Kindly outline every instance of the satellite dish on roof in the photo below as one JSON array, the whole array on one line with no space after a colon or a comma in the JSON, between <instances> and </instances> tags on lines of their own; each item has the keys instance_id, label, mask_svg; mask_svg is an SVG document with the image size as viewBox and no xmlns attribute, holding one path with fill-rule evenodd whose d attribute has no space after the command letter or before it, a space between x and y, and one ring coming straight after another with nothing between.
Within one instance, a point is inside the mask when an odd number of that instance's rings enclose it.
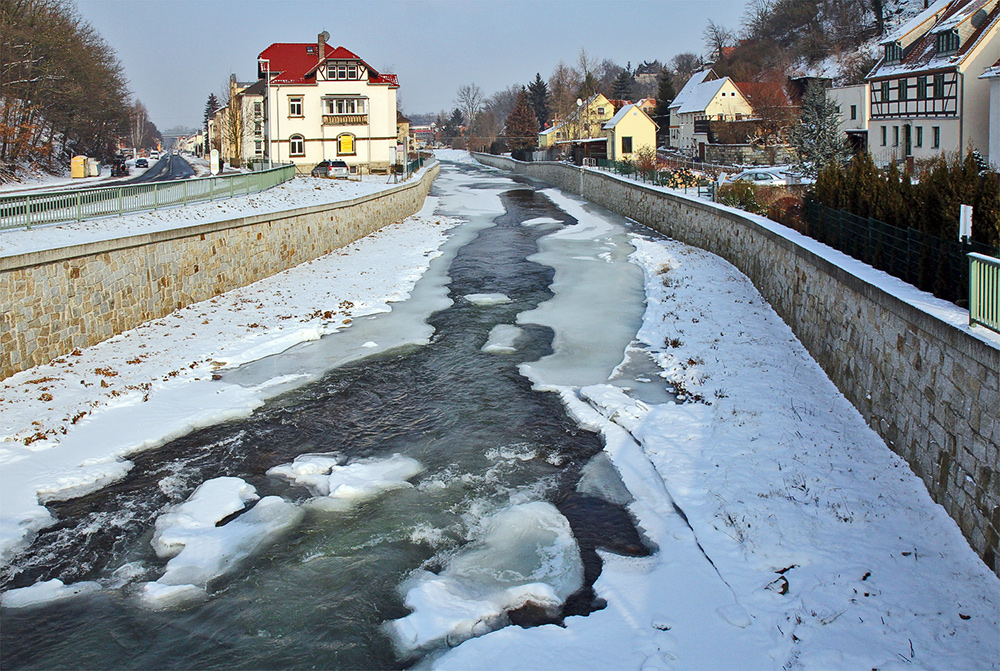
<instances>
[{"instance_id":1,"label":"satellite dish on roof","mask_svg":"<svg viewBox=\"0 0 1000 671\"><path fill-rule=\"evenodd\" d=\"M324 42L328 42L330 38L330 35L328 31L324 31L320 34L322 34L324 41Z\"/></svg>"},{"instance_id":2,"label":"satellite dish on roof","mask_svg":"<svg viewBox=\"0 0 1000 671\"><path fill-rule=\"evenodd\" d=\"M973 27L978 29L985 21L989 13L984 9L980 9L972 16L971 23Z\"/></svg>"}]
</instances>

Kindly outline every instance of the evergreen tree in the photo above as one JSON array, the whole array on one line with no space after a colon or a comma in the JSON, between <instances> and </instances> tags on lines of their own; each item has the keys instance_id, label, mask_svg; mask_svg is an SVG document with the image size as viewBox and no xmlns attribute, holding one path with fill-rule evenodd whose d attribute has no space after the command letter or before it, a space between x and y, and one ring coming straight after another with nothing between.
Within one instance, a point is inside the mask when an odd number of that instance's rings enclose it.
<instances>
[{"instance_id":1,"label":"evergreen tree","mask_svg":"<svg viewBox=\"0 0 1000 671\"><path fill-rule=\"evenodd\" d=\"M518 95L516 105L506 119L505 134L508 145L512 151L525 150L535 146L537 142L538 124L536 117L529 100L527 92L522 88Z\"/></svg>"},{"instance_id":2,"label":"evergreen tree","mask_svg":"<svg viewBox=\"0 0 1000 671\"><path fill-rule=\"evenodd\" d=\"M208 132L209 120L222 106L214 92L210 94L205 105L204 118L205 140L205 154L207 156L211 149L209 142Z\"/></svg>"},{"instance_id":3,"label":"evergreen tree","mask_svg":"<svg viewBox=\"0 0 1000 671\"><path fill-rule=\"evenodd\" d=\"M807 176L814 177L828 165L832 163L844 163L851 153L839 129L839 116L835 103L827 97L824 85L813 81L807 88L802 102L799 122L790 131L790 143L797 153L796 167Z\"/></svg>"},{"instance_id":4,"label":"evergreen tree","mask_svg":"<svg viewBox=\"0 0 1000 671\"><path fill-rule=\"evenodd\" d=\"M670 118L669 106L676 97L676 91L673 82L673 75L668 69L664 68L660 73L656 97L656 119L654 119L659 127L659 132L662 137L669 137Z\"/></svg>"},{"instance_id":5,"label":"evergreen tree","mask_svg":"<svg viewBox=\"0 0 1000 671\"><path fill-rule=\"evenodd\" d=\"M543 125L549 120L549 94L546 82L540 77L540 73L536 73L536 79L528 85L528 93L529 101L534 112L537 121L539 125Z\"/></svg>"},{"instance_id":6,"label":"evergreen tree","mask_svg":"<svg viewBox=\"0 0 1000 671\"><path fill-rule=\"evenodd\" d=\"M622 100L631 100L634 80L632 76L628 71L623 69L616 78L613 85L613 95L615 99Z\"/></svg>"}]
</instances>

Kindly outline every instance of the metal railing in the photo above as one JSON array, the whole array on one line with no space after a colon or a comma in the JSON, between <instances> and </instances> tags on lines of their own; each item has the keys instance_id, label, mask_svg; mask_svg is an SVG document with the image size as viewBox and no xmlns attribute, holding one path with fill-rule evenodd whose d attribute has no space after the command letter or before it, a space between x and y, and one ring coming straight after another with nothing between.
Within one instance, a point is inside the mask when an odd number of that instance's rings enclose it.
<instances>
[{"instance_id":1,"label":"metal railing","mask_svg":"<svg viewBox=\"0 0 1000 671\"><path fill-rule=\"evenodd\" d=\"M991 246L975 242L961 242L942 239L913 228L903 229L883 222L827 207L814 202L807 202L804 213L806 228L803 232L815 239L934 295L965 307L969 298L969 265L965 256L972 251L988 257L998 256L999 250Z\"/></svg>"},{"instance_id":2,"label":"metal railing","mask_svg":"<svg viewBox=\"0 0 1000 671\"><path fill-rule=\"evenodd\" d=\"M976 253L968 253L969 271L969 305L970 325L978 324L1000 333L1000 259Z\"/></svg>"},{"instance_id":3,"label":"metal railing","mask_svg":"<svg viewBox=\"0 0 1000 671\"><path fill-rule=\"evenodd\" d=\"M0 196L0 230L79 221L99 217L110 216L227 198L262 191L292 179L296 173L293 165L284 165L261 171L216 177L136 184L99 188L84 188L54 192Z\"/></svg>"},{"instance_id":4,"label":"metal railing","mask_svg":"<svg viewBox=\"0 0 1000 671\"><path fill-rule=\"evenodd\" d=\"M683 189L684 193L688 193L688 189L692 189L700 197L715 201L715 183L707 178L696 175L685 169L660 171L656 170L642 170L632 163L616 161L605 159L596 159L596 165L598 169L633 178L645 183L677 189Z\"/></svg>"}]
</instances>

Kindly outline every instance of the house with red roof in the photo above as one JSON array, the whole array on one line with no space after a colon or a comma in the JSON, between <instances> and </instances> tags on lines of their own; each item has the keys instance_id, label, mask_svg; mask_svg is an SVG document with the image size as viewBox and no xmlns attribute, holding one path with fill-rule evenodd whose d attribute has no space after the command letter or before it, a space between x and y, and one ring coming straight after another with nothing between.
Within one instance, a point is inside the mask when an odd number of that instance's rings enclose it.
<instances>
[{"instance_id":1,"label":"house with red roof","mask_svg":"<svg viewBox=\"0 0 1000 671\"><path fill-rule=\"evenodd\" d=\"M921 13L892 33L882 43L884 55L866 79L870 95L869 149L878 164L898 160L929 158L941 154L963 153L971 147L987 155L990 133L990 83L980 76L1000 58L1000 3L996 0L937 0Z\"/></svg>"},{"instance_id":2,"label":"house with red roof","mask_svg":"<svg viewBox=\"0 0 1000 671\"><path fill-rule=\"evenodd\" d=\"M258 56L258 78L265 82L265 144L273 163L293 163L306 173L322 160L344 160L355 174L387 172L396 159L397 125L396 91L400 87L396 75L379 72L359 56L342 46L334 47L327 43L330 34L322 32L315 43L275 43L263 50Z\"/></svg>"}]
</instances>

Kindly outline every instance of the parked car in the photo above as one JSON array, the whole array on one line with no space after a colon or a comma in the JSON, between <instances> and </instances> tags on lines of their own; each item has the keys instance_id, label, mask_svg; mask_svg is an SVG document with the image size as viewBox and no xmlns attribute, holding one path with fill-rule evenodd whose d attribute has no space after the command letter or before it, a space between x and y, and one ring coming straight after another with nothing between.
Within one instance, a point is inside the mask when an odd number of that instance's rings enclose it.
<instances>
[{"instance_id":1,"label":"parked car","mask_svg":"<svg viewBox=\"0 0 1000 671\"><path fill-rule=\"evenodd\" d=\"M749 182L758 185L767 185L782 186L787 184L787 180L778 173L759 169L757 170L746 170L735 175L731 179L731 181L740 181Z\"/></svg>"},{"instance_id":2,"label":"parked car","mask_svg":"<svg viewBox=\"0 0 1000 671\"><path fill-rule=\"evenodd\" d=\"M315 177L346 178L349 176L350 172L348 165L343 160L324 160L315 166L310 174Z\"/></svg>"},{"instance_id":3,"label":"parked car","mask_svg":"<svg viewBox=\"0 0 1000 671\"><path fill-rule=\"evenodd\" d=\"M148 163L147 159L143 158L139 158L135 160L135 168L148 168Z\"/></svg>"}]
</instances>

